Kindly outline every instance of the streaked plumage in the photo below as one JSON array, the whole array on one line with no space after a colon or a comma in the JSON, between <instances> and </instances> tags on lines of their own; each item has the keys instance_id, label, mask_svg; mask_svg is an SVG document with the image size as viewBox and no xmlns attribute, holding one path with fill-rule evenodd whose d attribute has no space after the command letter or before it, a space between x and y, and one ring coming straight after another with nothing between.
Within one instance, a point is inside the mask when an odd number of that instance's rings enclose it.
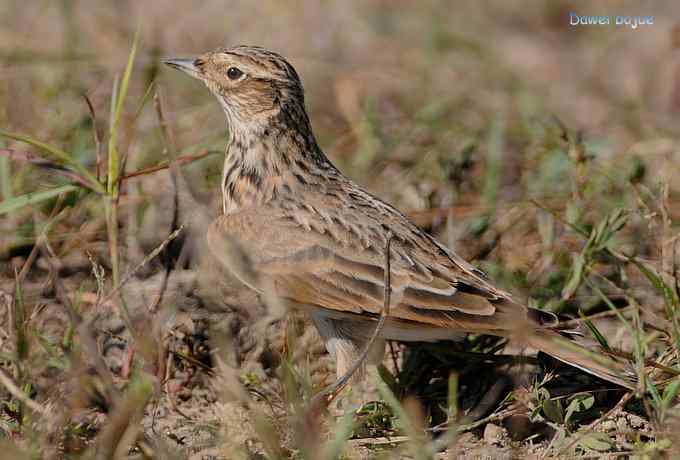
<instances>
[{"instance_id":1,"label":"streaked plumage","mask_svg":"<svg viewBox=\"0 0 680 460\"><path fill-rule=\"evenodd\" d=\"M604 356L592 359L553 330L558 321L552 314L527 308L515 302L509 294L492 286L484 274L409 221L402 213L364 190L337 170L322 152L315 139L305 110L302 84L295 70L282 56L258 47L242 46L212 51L192 60L169 59L165 62L202 80L216 96L227 115L230 137L225 161L222 186L224 215L217 219L208 231L208 241L215 252L225 251L224 241L235 241L251 262L248 274L231 265L230 269L251 288L262 289L263 282L288 304L308 311L337 361L339 376L350 366L370 334L383 305L385 245L389 234L393 235L391 247L391 269L392 307L383 335L387 340L428 341L451 339L469 332L521 338L528 344L577 367L621 385L630 387L627 362Z\"/></svg>"}]
</instances>

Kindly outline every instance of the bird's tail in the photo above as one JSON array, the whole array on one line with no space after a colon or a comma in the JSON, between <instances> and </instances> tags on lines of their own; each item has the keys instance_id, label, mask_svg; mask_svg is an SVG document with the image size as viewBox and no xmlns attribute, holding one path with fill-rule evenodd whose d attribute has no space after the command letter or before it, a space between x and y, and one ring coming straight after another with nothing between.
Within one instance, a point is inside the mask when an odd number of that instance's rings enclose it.
<instances>
[{"instance_id":1,"label":"bird's tail","mask_svg":"<svg viewBox=\"0 0 680 460\"><path fill-rule=\"evenodd\" d=\"M629 389L636 389L636 374L632 363L627 359L610 354L600 350L594 351L564 337L557 332L549 329L537 329L528 334L524 341L532 348L537 349L561 361L605 380Z\"/></svg>"}]
</instances>

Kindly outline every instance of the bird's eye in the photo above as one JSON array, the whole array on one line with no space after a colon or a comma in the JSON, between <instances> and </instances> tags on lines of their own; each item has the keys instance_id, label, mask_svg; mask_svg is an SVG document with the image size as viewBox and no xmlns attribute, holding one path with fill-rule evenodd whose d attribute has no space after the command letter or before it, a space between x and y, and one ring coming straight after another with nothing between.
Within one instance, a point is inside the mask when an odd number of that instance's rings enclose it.
<instances>
[{"instance_id":1,"label":"bird's eye","mask_svg":"<svg viewBox=\"0 0 680 460\"><path fill-rule=\"evenodd\" d=\"M235 80L239 78L243 75L243 72L239 69L235 67L230 67L227 71L227 75L230 80Z\"/></svg>"}]
</instances>

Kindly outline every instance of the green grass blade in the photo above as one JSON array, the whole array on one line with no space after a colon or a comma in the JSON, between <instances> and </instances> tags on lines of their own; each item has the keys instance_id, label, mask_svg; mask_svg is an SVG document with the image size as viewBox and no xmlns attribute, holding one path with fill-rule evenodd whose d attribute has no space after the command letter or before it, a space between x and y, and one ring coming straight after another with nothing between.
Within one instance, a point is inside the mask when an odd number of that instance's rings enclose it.
<instances>
[{"instance_id":1,"label":"green grass blade","mask_svg":"<svg viewBox=\"0 0 680 460\"><path fill-rule=\"evenodd\" d=\"M24 361L28 353L29 345L26 336L26 323L24 299L23 281L15 271L15 285L13 309L14 308L13 314L14 324L10 324L13 326L15 335L16 363L19 368L19 372L21 372Z\"/></svg>"},{"instance_id":2,"label":"green grass blade","mask_svg":"<svg viewBox=\"0 0 680 460\"><path fill-rule=\"evenodd\" d=\"M6 137L12 139L28 144L42 151L52 157L59 160L63 164L69 167L84 177L87 181L92 189L99 193L104 193L104 189L102 185L90 171L79 163L68 153L58 148L35 139L31 137L16 133L0 130L0 136Z\"/></svg>"},{"instance_id":3,"label":"green grass blade","mask_svg":"<svg viewBox=\"0 0 680 460\"><path fill-rule=\"evenodd\" d=\"M591 320L579 309L578 314L600 345L605 351L611 351L611 349L606 338L604 336L597 328Z\"/></svg>"},{"instance_id":4,"label":"green grass blade","mask_svg":"<svg viewBox=\"0 0 680 460\"><path fill-rule=\"evenodd\" d=\"M351 437L354 423L353 424L354 411L348 410L336 424L334 429L335 435L326 445L324 449L324 454L321 458L328 460L335 460L340 458L350 437Z\"/></svg>"},{"instance_id":5,"label":"green grass blade","mask_svg":"<svg viewBox=\"0 0 680 460\"><path fill-rule=\"evenodd\" d=\"M448 421L450 425L456 424L458 417L459 413L458 406L458 391L459 381L457 372L453 372L449 375L448 384Z\"/></svg>"},{"instance_id":6,"label":"green grass blade","mask_svg":"<svg viewBox=\"0 0 680 460\"><path fill-rule=\"evenodd\" d=\"M151 98L153 91L156 86L153 80L148 86L141 100L138 105L133 118L135 122L139 117L142 111L146 104Z\"/></svg>"},{"instance_id":7,"label":"green grass blade","mask_svg":"<svg viewBox=\"0 0 680 460\"><path fill-rule=\"evenodd\" d=\"M633 257L628 260L633 263L643 274L657 291L663 295L666 307L666 312L672 333L673 340L675 343L676 351L680 352L680 323L678 320L678 311L680 308L680 301L674 291L662 278L654 269L647 267L644 263Z\"/></svg>"},{"instance_id":8,"label":"green grass blade","mask_svg":"<svg viewBox=\"0 0 680 460\"><path fill-rule=\"evenodd\" d=\"M417 429L415 424L397 398L377 370L373 369L373 377L379 394L398 419L398 422L403 431L413 444L413 452L415 460L429 460L431 457L425 448L423 448L420 441L424 434Z\"/></svg>"},{"instance_id":9,"label":"green grass blade","mask_svg":"<svg viewBox=\"0 0 680 460\"><path fill-rule=\"evenodd\" d=\"M63 164L71 164L75 163L75 166L82 167L76 163L68 153L58 148L21 134L0 130L0 136L2 136L22 142L29 144L41 150L55 158L60 160Z\"/></svg>"},{"instance_id":10,"label":"green grass blade","mask_svg":"<svg viewBox=\"0 0 680 460\"><path fill-rule=\"evenodd\" d=\"M9 158L2 156L4 157L0 157L0 193L3 200L10 200L13 196L12 186L11 163Z\"/></svg>"},{"instance_id":11,"label":"green grass blade","mask_svg":"<svg viewBox=\"0 0 680 460\"><path fill-rule=\"evenodd\" d=\"M129 83L137 50L139 31L138 29L133 40L132 46L124 72L118 90L114 96L113 105L114 109L109 139L108 152L108 176L107 191L109 195L115 196L117 193L117 186L120 164L120 159L117 147L123 106L127 95Z\"/></svg>"},{"instance_id":12,"label":"green grass blade","mask_svg":"<svg viewBox=\"0 0 680 460\"><path fill-rule=\"evenodd\" d=\"M57 196L63 193L77 190L81 187L74 185L66 185L39 192L33 192L11 198L0 202L0 215L12 212L25 206L32 205L49 199Z\"/></svg>"},{"instance_id":13,"label":"green grass blade","mask_svg":"<svg viewBox=\"0 0 680 460\"><path fill-rule=\"evenodd\" d=\"M484 180L483 196L486 203L491 209L495 209L497 198L501 183L502 166L505 144L505 120L504 115L500 114L492 120L488 137L488 146L486 158L486 174Z\"/></svg>"},{"instance_id":14,"label":"green grass blade","mask_svg":"<svg viewBox=\"0 0 680 460\"><path fill-rule=\"evenodd\" d=\"M654 272L654 271L638 260L634 258L628 258L632 263L636 265L639 269L656 289L663 295L667 306L673 312L680 307L680 301L674 292L659 275Z\"/></svg>"},{"instance_id":15,"label":"green grass blade","mask_svg":"<svg viewBox=\"0 0 680 460\"><path fill-rule=\"evenodd\" d=\"M662 405L664 410L671 408L676 397L680 391L680 378L676 378L675 380L666 387L663 393L662 400Z\"/></svg>"},{"instance_id":16,"label":"green grass blade","mask_svg":"<svg viewBox=\"0 0 680 460\"><path fill-rule=\"evenodd\" d=\"M139 35L139 29L137 29L122 79L115 81L111 107L112 111L108 147L108 153L106 193L108 197L106 204L106 213L109 249L111 260L113 285L118 285L120 277L118 238L118 212L117 203L119 191L119 176L121 172L120 157L118 150L118 142L122 113L136 54Z\"/></svg>"},{"instance_id":17,"label":"green grass blade","mask_svg":"<svg viewBox=\"0 0 680 460\"><path fill-rule=\"evenodd\" d=\"M109 132L113 131L114 122L116 110L116 105L118 98L120 79L120 77L117 73L114 77L112 89L111 94L111 98L109 110Z\"/></svg>"},{"instance_id":18,"label":"green grass blade","mask_svg":"<svg viewBox=\"0 0 680 460\"><path fill-rule=\"evenodd\" d=\"M635 329L627 319L623 315L619 309L615 306L609 298L597 285L593 283L586 279L588 285L604 302L607 306L617 317L625 326L631 334L635 334Z\"/></svg>"}]
</instances>

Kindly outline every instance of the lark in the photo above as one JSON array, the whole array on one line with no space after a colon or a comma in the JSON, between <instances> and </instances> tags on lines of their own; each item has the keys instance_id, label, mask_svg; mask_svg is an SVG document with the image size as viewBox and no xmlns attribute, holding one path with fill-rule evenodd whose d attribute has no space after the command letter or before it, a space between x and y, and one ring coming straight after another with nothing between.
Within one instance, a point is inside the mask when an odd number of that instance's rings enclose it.
<instances>
[{"instance_id":1,"label":"lark","mask_svg":"<svg viewBox=\"0 0 680 460\"><path fill-rule=\"evenodd\" d=\"M383 310L385 287L385 250L389 238L391 306L380 336L383 340L431 342L458 339L467 333L490 334L519 340L562 361L621 386L634 388L628 361L600 353L596 355L564 338L558 329L558 321L554 314L526 307L508 293L494 286L484 273L412 223L403 213L365 190L340 172L322 151L314 135L305 107L303 85L294 67L279 54L257 46L221 48L191 59L167 59L163 62L202 81L218 100L228 120L229 136L221 186L223 213L210 227L207 234L209 245L217 255L225 249L224 241L237 241L249 264L229 264L236 277L251 288L261 291L269 289L288 306L307 311L336 363L339 378L358 360Z\"/></svg>"}]
</instances>

